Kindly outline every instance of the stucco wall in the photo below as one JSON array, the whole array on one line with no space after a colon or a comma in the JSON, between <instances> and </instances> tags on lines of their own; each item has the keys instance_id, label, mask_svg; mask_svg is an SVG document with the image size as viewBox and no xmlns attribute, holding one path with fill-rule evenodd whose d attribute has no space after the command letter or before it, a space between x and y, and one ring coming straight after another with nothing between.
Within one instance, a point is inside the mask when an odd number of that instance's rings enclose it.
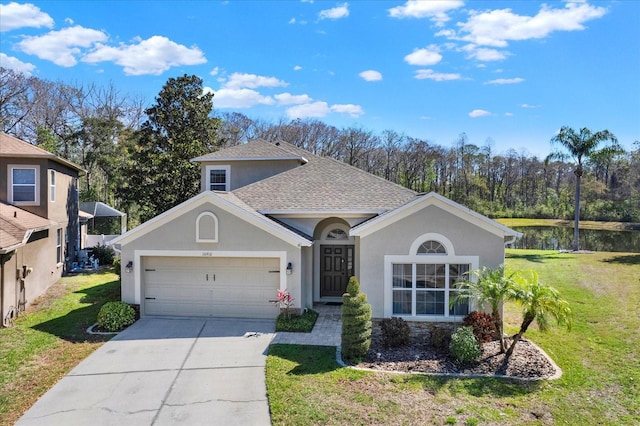
<instances>
[{"instance_id":1,"label":"stucco wall","mask_svg":"<svg viewBox=\"0 0 640 426\"><path fill-rule=\"evenodd\" d=\"M230 161L226 163L216 162L206 162L202 163L201 176L201 191L206 191L210 189L207 187L206 166L230 166L230 191L267 178L296 167L301 166L299 160L273 160L269 161L261 160L259 161Z\"/></svg>"},{"instance_id":2,"label":"stucco wall","mask_svg":"<svg viewBox=\"0 0 640 426\"><path fill-rule=\"evenodd\" d=\"M135 250L179 250L220 252L224 251L239 252L282 251L286 252L286 263L291 262L293 266L293 273L286 276L286 287L294 298L294 304L296 308L304 307L301 303L308 299L305 290L301 284L301 278L303 273L301 253L300 249L261 229L256 227L210 203L206 203L196 207L164 225L129 243L122 246L122 298L125 302L134 303L135 291L135 273L125 273L124 268L129 261L135 259ZM218 243L196 243L196 220L199 214L207 211L216 214L218 221Z\"/></svg>"},{"instance_id":3,"label":"stucco wall","mask_svg":"<svg viewBox=\"0 0 640 426\"><path fill-rule=\"evenodd\" d=\"M504 247L503 238L497 236L451 214L441 208L431 205L374 233L358 239L357 244L360 255L360 266L359 277L361 288L367 295L373 309L373 317L383 317L384 301L384 255L409 255L410 245L420 236L427 233L437 233L449 239L454 247L456 256L479 256L479 266L497 267L504 262Z\"/></svg>"}]
</instances>

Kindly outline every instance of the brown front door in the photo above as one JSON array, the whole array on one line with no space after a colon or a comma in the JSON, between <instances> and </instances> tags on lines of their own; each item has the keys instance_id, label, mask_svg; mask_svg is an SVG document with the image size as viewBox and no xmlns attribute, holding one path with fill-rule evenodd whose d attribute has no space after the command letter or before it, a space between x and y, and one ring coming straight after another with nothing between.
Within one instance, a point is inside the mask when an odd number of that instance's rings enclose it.
<instances>
[{"instance_id":1,"label":"brown front door","mask_svg":"<svg viewBox=\"0 0 640 426\"><path fill-rule=\"evenodd\" d=\"M341 297L345 293L349 278L354 274L354 245L321 245L320 249L321 253L320 266L320 279L321 283L320 292L320 297Z\"/></svg>"}]
</instances>

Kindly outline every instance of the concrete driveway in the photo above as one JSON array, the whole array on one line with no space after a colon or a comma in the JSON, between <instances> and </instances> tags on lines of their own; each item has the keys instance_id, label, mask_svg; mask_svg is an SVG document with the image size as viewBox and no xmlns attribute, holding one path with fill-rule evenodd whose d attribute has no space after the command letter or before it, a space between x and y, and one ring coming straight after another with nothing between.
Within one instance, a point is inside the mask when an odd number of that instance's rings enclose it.
<instances>
[{"instance_id":1,"label":"concrete driveway","mask_svg":"<svg viewBox=\"0 0 640 426\"><path fill-rule=\"evenodd\" d=\"M231 319L188 319L146 318L140 320L105 344L81 363L36 402L32 408L18 421L17 425L175 425L270 425L264 373L267 348L274 336L274 321Z\"/></svg>"}]
</instances>

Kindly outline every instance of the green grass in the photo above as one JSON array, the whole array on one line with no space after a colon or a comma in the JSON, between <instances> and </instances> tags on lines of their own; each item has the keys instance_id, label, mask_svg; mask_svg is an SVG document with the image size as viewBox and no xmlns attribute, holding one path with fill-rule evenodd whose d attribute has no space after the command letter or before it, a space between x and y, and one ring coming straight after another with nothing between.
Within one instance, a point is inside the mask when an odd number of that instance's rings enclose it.
<instances>
[{"instance_id":1,"label":"green grass","mask_svg":"<svg viewBox=\"0 0 640 426\"><path fill-rule=\"evenodd\" d=\"M276 321L276 331L293 332L301 332L310 333L312 330L318 317L318 312L311 310L307 310L301 315L292 315L289 319L283 314L279 315Z\"/></svg>"},{"instance_id":2,"label":"green grass","mask_svg":"<svg viewBox=\"0 0 640 426\"><path fill-rule=\"evenodd\" d=\"M564 374L560 380L525 384L489 378L467 379L365 372L341 367L335 361L334 348L285 345L272 345L267 361L267 391L274 425L301 425L322 424L343 425L394 424L461 424L469 425L500 424L510 425L576 424L628 425L640 423L640 254L622 253L563 254L545 251L507 250L507 269L536 269L542 281L557 288L571 304L574 314L574 326L571 333L560 327L542 334L534 326L525 335L541 346L563 369ZM514 332L521 321L517 306L508 305L505 311L508 332Z\"/></svg>"},{"instance_id":3,"label":"green grass","mask_svg":"<svg viewBox=\"0 0 640 426\"><path fill-rule=\"evenodd\" d=\"M547 226L551 227L555 226L560 227L568 227L573 228L574 224L574 220L552 219L511 218L502 218L500 219L496 219L497 222L509 227L530 227L528 226L543 227ZM619 231L625 231L640 230L640 223L620 222L586 221L580 221L579 229Z\"/></svg>"},{"instance_id":4,"label":"green grass","mask_svg":"<svg viewBox=\"0 0 640 426\"><path fill-rule=\"evenodd\" d=\"M104 302L120 299L120 287L117 275L110 270L103 270L98 272L80 274L63 278L31 305L29 309L16 320L12 328L0 329L0 407L0 425L13 424L40 396L83 359L111 337L88 335L85 330L96 321L97 313Z\"/></svg>"}]
</instances>

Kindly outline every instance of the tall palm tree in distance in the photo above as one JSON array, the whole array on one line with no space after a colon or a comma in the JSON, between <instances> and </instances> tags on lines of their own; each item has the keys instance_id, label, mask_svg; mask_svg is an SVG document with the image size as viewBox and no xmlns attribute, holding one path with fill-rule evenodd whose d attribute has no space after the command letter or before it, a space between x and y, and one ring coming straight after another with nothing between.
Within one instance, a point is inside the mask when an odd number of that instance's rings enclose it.
<instances>
[{"instance_id":1,"label":"tall palm tree in distance","mask_svg":"<svg viewBox=\"0 0 640 426\"><path fill-rule=\"evenodd\" d=\"M550 159L566 160L571 159L575 162L576 166L574 172L576 179L575 199L574 206L575 210L574 215L574 229L573 250L578 252L579 248L580 194L584 163L597 153L607 153L612 155L622 151L617 139L612 133L607 130L599 131L594 133L587 128L582 128L577 132L568 126L564 126L560 130L557 135L551 139L551 143L560 149L553 152L549 155ZM603 148L598 148L604 143Z\"/></svg>"}]
</instances>

